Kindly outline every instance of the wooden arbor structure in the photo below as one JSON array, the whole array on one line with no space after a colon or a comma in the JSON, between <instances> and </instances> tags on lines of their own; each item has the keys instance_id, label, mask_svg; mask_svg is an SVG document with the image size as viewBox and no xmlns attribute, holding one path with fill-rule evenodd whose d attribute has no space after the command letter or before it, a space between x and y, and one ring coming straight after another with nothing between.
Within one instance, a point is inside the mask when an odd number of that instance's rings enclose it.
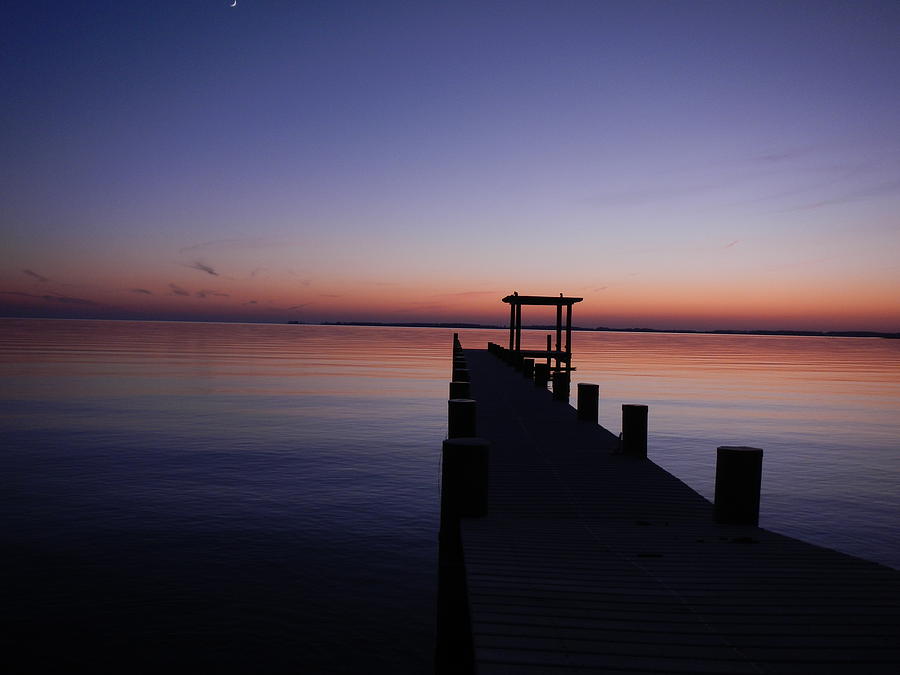
<instances>
[{"instance_id":1,"label":"wooden arbor structure","mask_svg":"<svg viewBox=\"0 0 900 675\"><path fill-rule=\"evenodd\" d=\"M502 302L510 304L510 319L509 350L517 353L524 357L546 358L549 367L551 363L551 359L555 360L554 371L572 371L571 359L572 306L584 299L577 297L565 297L561 292L559 296L524 296L516 293L503 297ZM522 328L521 309L523 305L556 306L556 336L555 349L552 348L551 335L547 336L547 350L521 350L521 332ZM566 310L565 331L565 343L562 342L563 325L562 314L563 306Z\"/></svg>"}]
</instances>

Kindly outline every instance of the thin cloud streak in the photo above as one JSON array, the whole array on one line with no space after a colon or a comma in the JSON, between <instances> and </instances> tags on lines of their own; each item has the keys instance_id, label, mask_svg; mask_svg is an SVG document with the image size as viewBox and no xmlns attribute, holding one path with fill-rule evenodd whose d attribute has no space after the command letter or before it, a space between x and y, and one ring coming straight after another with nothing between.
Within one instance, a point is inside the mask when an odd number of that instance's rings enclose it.
<instances>
[{"instance_id":1,"label":"thin cloud streak","mask_svg":"<svg viewBox=\"0 0 900 675\"><path fill-rule=\"evenodd\" d=\"M39 282L44 283L49 282L49 279L29 269L25 269L21 271L26 275L34 279Z\"/></svg>"},{"instance_id":2,"label":"thin cloud streak","mask_svg":"<svg viewBox=\"0 0 900 675\"><path fill-rule=\"evenodd\" d=\"M894 194L900 191L900 181L888 181L859 190L847 193L842 196L838 197L800 205L778 211L779 213L812 210L828 206L836 205L861 201L868 199Z\"/></svg>"},{"instance_id":3,"label":"thin cloud streak","mask_svg":"<svg viewBox=\"0 0 900 675\"><path fill-rule=\"evenodd\" d=\"M210 275L215 276L219 276L218 272L214 271L216 270L210 266L198 261L196 261L187 267L204 272Z\"/></svg>"},{"instance_id":4,"label":"thin cloud streak","mask_svg":"<svg viewBox=\"0 0 900 675\"><path fill-rule=\"evenodd\" d=\"M46 294L42 295L11 291L2 291L0 294L7 295L11 295L36 299L40 299L54 303L74 305L83 305L98 306L98 303L88 299L54 294Z\"/></svg>"},{"instance_id":5,"label":"thin cloud streak","mask_svg":"<svg viewBox=\"0 0 900 675\"><path fill-rule=\"evenodd\" d=\"M229 238L207 241L183 247L179 249L179 253L196 253L199 251L214 251L219 252L263 248L279 246L279 242L269 241L261 237L249 238Z\"/></svg>"}]
</instances>

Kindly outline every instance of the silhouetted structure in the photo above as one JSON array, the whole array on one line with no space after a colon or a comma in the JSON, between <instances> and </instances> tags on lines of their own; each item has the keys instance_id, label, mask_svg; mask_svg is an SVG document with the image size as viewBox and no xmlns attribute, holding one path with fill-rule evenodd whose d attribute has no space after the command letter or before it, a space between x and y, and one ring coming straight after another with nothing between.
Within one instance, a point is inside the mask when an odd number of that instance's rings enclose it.
<instances>
[{"instance_id":1,"label":"silhouetted structure","mask_svg":"<svg viewBox=\"0 0 900 675\"><path fill-rule=\"evenodd\" d=\"M509 350L515 352L518 357L532 357L546 359L549 367L551 364L551 359L555 360L554 371L572 370L571 359L572 305L583 300L583 298L565 297L561 292L559 296L521 296L517 292L505 297L501 300L510 305L510 319ZM556 306L556 339L555 350L551 348L550 336L548 334L546 350L521 350L521 332L522 328L521 309L523 305L548 306ZM562 319L562 307L566 307L565 343L563 348L562 339L563 324Z\"/></svg>"},{"instance_id":2,"label":"silhouetted structure","mask_svg":"<svg viewBox=\"0 0 900 675\"><path fill-rule=\"evenodd\" d=\"M520 354L489 342L488 350L464 350L454 337L454 356L470 373L468 401L448 403L449 436L457 423L455 405L474 409L475 419L459 432L480 436L444 441L436 657L436 673L613 672L834 673L900 673L900 572L758 528L761 450L744 447L719 447L715 506L647 458L647 406L622 405L622 440L596 422L596 388L579 387L579 413L545 389L547 365L539 362L530 376ZM505 298L513 308L512 331L521 326L518 298Z\"/></svg>"}]
</instances>

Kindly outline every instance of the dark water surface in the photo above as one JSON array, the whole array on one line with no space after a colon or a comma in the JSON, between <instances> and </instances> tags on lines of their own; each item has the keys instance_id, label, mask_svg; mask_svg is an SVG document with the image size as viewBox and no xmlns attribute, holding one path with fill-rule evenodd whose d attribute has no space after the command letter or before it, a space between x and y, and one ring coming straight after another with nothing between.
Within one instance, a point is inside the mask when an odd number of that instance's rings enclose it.
<instances>
[{"instance_id":1,"label":"dark water surface","mask_svg":"<svg viewBox=\"0 0 900 675\"><path fill-rule=\"evenodd\" d=\"M24 654L53 666L80 663L126 672L135 666L237 672L428 672L432 652L440 441L444 434L450 336L429 331L253 325L3 320L2 325L2 495L5 580L13 580L14 602L5 606Z\"/></svg>"},{"instance_id":2,"label":"dark water surface","mask_svg":"<svg viewBox=\"0 0 900 675\"><path fill-rule=\"evenodd\" d=\"M0 472L5 610L17 656L57 670L88 664L94 671L185 670L232 672L428 672L432 653L440 440L444 436L451 330L230 324L0 320ZM577 379L601 385L601 423L618 434L621 402L650 404L650 457L711 498L716 445L756 445L765 449L762 525L900 568L900 442L900 342L887 340L590 333L574 334ZM501 331L459 331L465 347L483 348L488 340L503 341ZM542 343L543 333L526 332L526 340Z\"/></svg>"}]
</instances>

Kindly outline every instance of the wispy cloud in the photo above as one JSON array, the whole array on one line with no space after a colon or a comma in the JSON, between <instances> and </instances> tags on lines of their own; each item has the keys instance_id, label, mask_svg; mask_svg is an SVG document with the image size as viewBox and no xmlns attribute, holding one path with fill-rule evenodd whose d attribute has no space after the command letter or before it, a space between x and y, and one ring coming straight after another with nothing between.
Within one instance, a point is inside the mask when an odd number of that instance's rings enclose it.
<instances>
[{"instance_id":1,"label":"wispy cloud","mask_svg":"<svg viewBox=\"0 0 900 675\"><path fill-rule=\"evenodd\" d=\"M204 289L196 292L195 295L201 298L206 298L210 296L225 297L231 297L228 293L221 292L213 290Z\"/></svg>"},{"instance_id":2,"label":"wispy cloud","mask_svg":"<svg viewBox=\"0 0 900 675\"><path fill-rule=\"evenodd\" d=\"M207 241L183 247L178 251L181 253L197 253L201 251L206 252L214 251L219 252L250 249L270 247L282 245L279 242L271 241L258 237L245 237L243 238L227 238Z\"/></svg>"},{"instance_id":3,"label":"wispy cloud","mask_svg":"<svg viewBox=\"0 0 900 675\"><path fill-rule=\"evenodd\" d=\"M219 276L218 272L214 268L199 261L196 261L188 266L189 268L201 271L213 276Z\"/></svg>"},{"instance_id":4,"label":"wispy cloud","mask_svg":"<svg viewBox=\"0 0 900 675\"><path fill-rule=\"evenodd\" d=\"M785 209L779 212L803 211L816 209L828 206L860 201L873 198L900 193L900 180L894 180L881 183L845 193L836 197L799 205Z\"/></svg>"},{"instance_id":5,"label":"wispy cloud","mask_svg":"<svg viewBox=\"0 0 900 675\"><path fill-rule=\"evenodd\" d=\"M337 298L344 297L340 294L326 293L321 293L320 292L319 297L328 298Z\"/></svg>"},{"instance_id":6,"label":"wispy cloud","mask_svg":"<svg viewBox=\"0 0 900 675\"><path fill-rule=\"evenodd\" d=\"M315 304L312 302L306 302L308 303L304 303L296 305L286 308L286 311L290 311L297 310L310 305Z\"/></svg>"},{"instance_id":7,"label":"wispy cloud","mask_svg":"<svg viewBox=\"0 0 900 675\"><path fill-rule=\"evenodd\" d=\"M741 240L733 240L722 247L723 250L731 248L738 244Z\"/></svg>"},{"instance_id":8,"label":"wispy cloud","mask_svg":"<svg viewBox=\"0 0 900 675\"><path fill-rule=\"evenodd\" d=\"M255 305L259 303L255 300L250 300L243 304L251 305Z\"/></svg>"},{"instance_id":9,"label":"wispy cloud","mask_svg":"<svg viewBox=\"0 0 900 675\"><path fill-rule=\"evenodd\" d=\"M21 271L26 275L30 277L39 282L44 283L49 282L49 279L29 269L25 269Z\"/></svg>"},{"instance_id":10,"label":"wispy cloud","mask_svg":"<svg viewBox=\"0 0 900 675\"><path fill-rule=\"evenodd\" d=\"M172 295L185 296L189 296L190 294L188 291L173 283L170 283L169 286Z\"/></svg>"},{"instance_id":11,"label":"wispy cloud","mask_svg":"<svg viewBox=\"0 0 900 675\"><path fill-rule=\"evenodd\" d=\"M65 304L90 305L97 305L98 303L88 299L69 296L55 295L44 295L42 298L49 301Z\"/></svg>"},{"instance_id":12,"label":"wispy cloud","mask_svg":"<svg viewBox=\"0 0 900 675\"><path fill-rule=\"evenodd\" d=\"M135 288L130 290L131 293L139 294L152 295L152 292L149 290L141 288Z\"/></svg>"},{"instance_id":13,"label":"wispy cloud","mask_svg":"<svg viewBox=\"0 0 900 675\"><path fill-rule=\"evenodd\" d=\"M42 295L11 291L0 291L0 294L18 296L44 300L48 302L63 304L84 305L96 306L98 303L88 299L56 294L44 294Z\"/></svg>"}]
</instances>

